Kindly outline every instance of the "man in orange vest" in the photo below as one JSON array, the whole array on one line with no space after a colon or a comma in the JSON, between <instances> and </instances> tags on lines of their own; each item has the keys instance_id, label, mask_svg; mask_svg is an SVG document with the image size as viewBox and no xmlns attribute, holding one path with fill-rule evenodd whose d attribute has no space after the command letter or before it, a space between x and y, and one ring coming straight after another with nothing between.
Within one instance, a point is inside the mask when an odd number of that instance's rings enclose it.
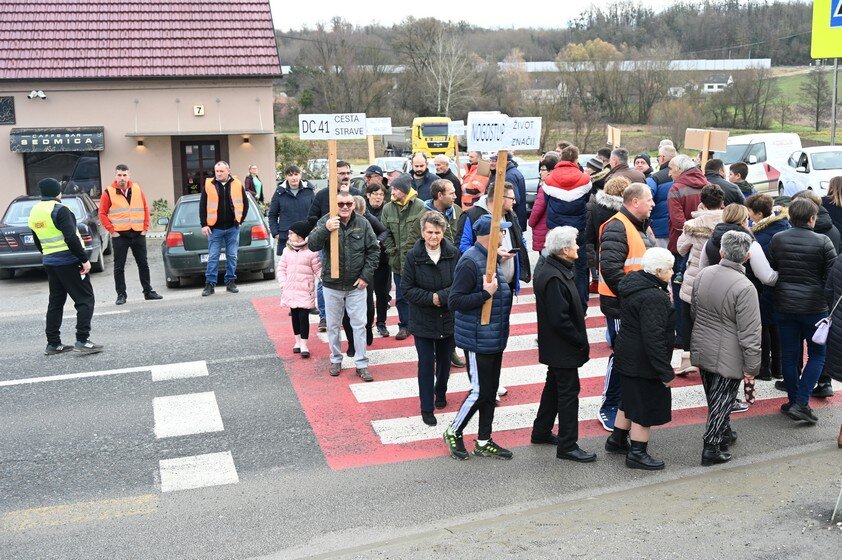
<instances>
[{"instance_id":1,"label":"man in orange vest","mask_svg":"<svg viewBox=\"0 0 842 560\"><path fill-rule=\"evenodd\" d=\"M137 266L145 300L159 300L163 298L151 286L147 256L146 235L149 228L150 216L148 204L139 184L131 181L128 166L120 163L116 168L115 181L102 193L98 211L101 223L110 232L114 258L114 276L117 295L116 305L124 305L127 300L127 295L124 270L128 252L130 248L137 264Z\"/></svg>"},{"instance_id":2,"label":"man in orange vest","mask_svg":"<svg viewBox=\"0 0 842 560\"><path fill-rule=\"evenodd\" d=\"M235 293L239 291L235 283L240 231L240 226L246 217L249 207L243 184L238 179L231 176L229 163L221 160L214 165L215 179L206 178L199 205L202 234L209 239L208 261L206 271L206 285L202 292L202 297L214 294L217 278L222 245L225 244L226 271L224 281L228 292Z\"/></svg>"},{"instance_id":3,"label":"man in orange vest","mask_svg":"<svg viewBox=\"0 0 842 560\"><path fill-rule=\"evenodd\" d=\"M620 303L617 296L619 282L629 272L642 269L642 258L647 248L654 246L654 237L649 237L649 218L654 205L650 187L643 183L633 183L623 191L623 207L600 227L599 272L598 290L600 299L600 308L606 318L609 343L612 347L620 328ZM614 423L621 397L619 376L612 375L614 357L613 352L609 358L606 372L602 400L598 418L604 429L610 432L614 430Z\"/></svg>"}]
</instances>

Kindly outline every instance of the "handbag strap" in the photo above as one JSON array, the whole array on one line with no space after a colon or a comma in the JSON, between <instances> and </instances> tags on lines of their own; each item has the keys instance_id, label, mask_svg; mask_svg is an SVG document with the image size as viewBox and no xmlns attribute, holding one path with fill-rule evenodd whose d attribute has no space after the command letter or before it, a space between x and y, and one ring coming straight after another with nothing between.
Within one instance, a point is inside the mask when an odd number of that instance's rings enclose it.
<instances>
[{"instance_id":1,"label":"handbag strap","mask_svg":"<svg viewBox=\"0 0 842 560\"><path fill-rule=\"evenodd\" d=\"M839 305L840 301L842 301L842 295L840 295L832 309L828 317L831 319L836 309Z\"/></svg>"}]
</instances>

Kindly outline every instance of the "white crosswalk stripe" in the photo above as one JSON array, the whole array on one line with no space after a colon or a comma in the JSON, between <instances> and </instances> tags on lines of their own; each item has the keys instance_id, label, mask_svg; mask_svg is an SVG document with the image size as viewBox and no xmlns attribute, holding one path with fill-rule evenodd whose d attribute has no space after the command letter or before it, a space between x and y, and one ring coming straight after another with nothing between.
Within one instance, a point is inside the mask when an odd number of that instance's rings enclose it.
<instances>
[{"instance_id":1,"label":"white crosswalk stripe","mask_svg":"<svg viewBox=\"0 0 842 560\"><path fill-rule=\"evenodd\" d=\"M159 466L161 485L161 492L167 492L200 488L218 485L239 483L239 479L232 455L230 451L161 460Z\"/></svg>"},{"instance_id":2,"label":"white crosswalk stripe","mask_svg":"<svg viewBox=\"0 0 842 560\"><path fill-rule=\"evenodd\" d=\"M224 429L215 394L212 390L211 392L197 393L153 398L154 428L155 434L157 439L221 431Z\"/></svg>"}]
</instances>

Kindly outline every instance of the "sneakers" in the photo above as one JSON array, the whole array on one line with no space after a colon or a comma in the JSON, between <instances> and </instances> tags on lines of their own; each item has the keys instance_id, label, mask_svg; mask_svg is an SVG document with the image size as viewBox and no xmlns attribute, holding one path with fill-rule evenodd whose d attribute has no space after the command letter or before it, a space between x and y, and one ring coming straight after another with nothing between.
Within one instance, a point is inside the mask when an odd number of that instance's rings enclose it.
<instances>
[{"instance_id":1,"label":"sneakers","mask_svg":"<svg viewBox=\"0 0 842 560\"><path fill-rule=\"evenodd\" d=\"M514 454L510 451L497 445L493 440L489 439L485 445L481 446L477 443L473 452L475 456L493 457L503 459L511 459Z\"/></svg>"},{"instance_id":2,"label":"sneakers","mask_svg":"<svg viewBox=\"0 0 842 560\"><path fill-rule=\"evenodd\" d=\"M65 345L60 343L56 345L47 344L44 353L46 355L55 355L64 353L69 352L74 350L74 346Z\"/></svg>"},{"instance_id":3,"label":"sneakers","mask_svg":"<svg viewBox=\"0 0 842 560\"><path fill-rule=\"evenodd\" d=\"M678 272L678 273L674 275L672 282L676 285L681 285L683 282L683 272Z\"/></svg>"},{"instance_id":4,"label":"sneakers","mask_svg":"<svg viewBox=\"0 0 842 560\"><path fill-rule=\"evenodd\" d=\"M330 365L329 372L330 376L334 376L335 377L340 375L341 369L341 363L331 363Z\"/></svg>"},{"instance_id":5,"label":"sneakers","mask_svg":"<svg viewBox=\"0 0 842 560\"><path fill-rule=\"evenodd\" d=\"M783 380L779 380L774 383L774 388L777 390L784 392L788 392L788 390L786 384Z\"/></svg>"},{"instance_id":6,"label":"sneakers","mask_svg":"<svg viewBox=\"0 0 842 560\"><path fill-rule=\"evenodd\" d=\"M470 456L464 445L462 434L455 434L450 427L444 432L443 436L444 442L448 445L450 454L453 459L462 460L468 460Z\"/></svg>"},{"instance_id":7,"label":"sneakers","mask_svg":"<svg viewBox=\"0 0 842 560\"><path fill-rule=\"evenodd\" d=\"M160 300L164 298L154 290L144 294L144 299L147 300Z\"/></svg>"},{"instance_id":8,"label":"sneakers","mask_svg":"<svg viewBox=\"0 0 842 560\"><path fill-rule=\"evenodd\" d=\"M318 326L318 331L321 332L326 332L326 319L322 317L319 321Z\"/></svg>"},{"instance_id":9,"label":"sneakers","mask_svg":"<svg viewBox=\"0 0 842 560\"><path fill-rule=\"evenodd\" d=\"M794 402L786 413L789 417L793 419L807 422L811 424L817 424L818 418L813 411L808 405L804 405Z\"/></svg>"},{"instance_id":10,"label":"sneakers","mask_svg":"<svg viewBox=\"0 0 842 560\"><path fill-rule=\"evenodd\" d=\"M362 380L366 382L370 382L374 380L367 368L357 368L356 373Z\"/></svg>"},{"instance_id":11,"label":"sneakers","mask_svg":"<svg viewBox=\"0 0 842 560\"><path fill-rule=\"evenodd\" d=\"M122 305L126 304L127 300L127 296L122 294L118 295L116 300L115 303L117 305Z\"/></svg>"},{"instance_id":12,"label":"sneakers","mask_svg":"<svg viewBox=\"0 0 842 560\"><path fill-rule=\"evenodd\" d=\"M410 333L408 329L405 327L400 327L398 332L396 336L396 340L404 340L409 337Z\"/></svg>"},{"instance_id":13,"label":"sneakers","mask_svg":"<svg viewBox=\"0 0 842 560\"><path fill-rule=\"evenodd\" d=\"M390 334L384 323L377 323L376 327L377 329L378 335L382 337L388 337L391 335Z\"/></svg>"},{"instance_id":14,"label":"sneakers","mask_svg":"<svg viewBox=\"0 0 842 560\"><path fill-rule=\"evenodd\" d=\"M675 371L675 375L684 376L690 373L698 373L699 371L697 367L693 365L690 361L690 357L689 352L686 351L682 353L681 363Z\"/></svg>"},{"instance_id":15,"label":"sneakers","mask_svg":"<svg viewBox=\"0 0 842 560\"><path fill-rule=\"evenodd\" d=\"M834 391L830 382L823 383L817 384L812 393L812 398L829 398L834 396Z\"/></svg>"},{"instance_id":16,"label":"sneakers","mask_svg":"<svg viewBox=\"0 0 842 560\"><path fill-rule=\"evenodd\" d=\"M731 413L743 413L750 409L750 405L737 398L732 406Z\"/></svg>"},{"instance_id":17,"label":"sneakers","mask_svg":"<svg viewBox=\"0 0 842 560\"><path fill-rule=\"evenodd\" d=\"M92 342L89 340L82 342L83 341L78 341L75 343L74 350L81 353L86 354L93 354L101 352L103 350L103 346Z\"/></svg>"},{"instance_id":18,"label":"sneakers","mask_svg":"<svg viewBox=\"0 0 842 560\"><path fill-rule=\"evenodd\" d=\"M614 426L615 421L618 409L615 407L610 407L599 410L598 420L604 429L609 432L613 432Z\"/></svg>"},{"instance_id":19,"label":"sneakers","mask_svg":"<svg viewBox=\"0 0 842 560\"><path fill-rule=\"evenodd\" d=\"M238 287L237 287L235 282L233 280L227 284L226 287L226 291L230 293L238 293L239 291Z\"/></svg>"},{"instance_id":20,"label":"sneakers","mask_svg":"<svg viewBox=\"0 0 842 560\"><path fill-rule=\"evenodd\" d=\"M205 297L209 296L215 293L215 288L213 284L207 283L204 288L201 295Z\"/></svg>"}]
</instances>

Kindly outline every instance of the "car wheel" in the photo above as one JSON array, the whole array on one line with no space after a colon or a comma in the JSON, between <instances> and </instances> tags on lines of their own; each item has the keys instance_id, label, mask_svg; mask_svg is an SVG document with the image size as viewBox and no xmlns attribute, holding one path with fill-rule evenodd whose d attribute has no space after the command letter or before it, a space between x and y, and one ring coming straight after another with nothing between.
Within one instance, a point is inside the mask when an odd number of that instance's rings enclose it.
<instances>
[{"instance_id":1,"label":"car wheel","mask_svg":"<svg viewBox=\"0 0 842 560\"><path fill-rule=\"evenodd\" d=\"M274 269L270 269L268 270L264 270L262 274L264 280L271 280L276 278L276 273Z\"/></svg>"},{"instance_id":2,"label":"car wheel","mask_svg":"<svg viewBox=\"0 0 842 560\"><path fill-rule=\"evenodd\" d=\"M100 244L98 251L98 258L94 261L93 259L91 262L91 271L99 273L104 271L105 267L104 266L104 257L102 244Z\"/></svg>"},{"instance_id":3,"label":"car wheel","mask_svg":"<svg viewBox=\"0 0 842 560\"><path fill-rule=\"evenodd\" d=\"M0 279L10 279L14 278L15 274L15 269L0 269Z\"/></svg>"},{"instance_id":4,"label":"car wheel","mask_svg":"<svg viewBox=\"0 0 842 560\"><path fill-rule=\"evenodd\" d=\"M111 255L113 252L113 239L110 235L106 237L107 243L107 244L103 252L103 254L107 255Z\"/></svg>"}]
</instances>

